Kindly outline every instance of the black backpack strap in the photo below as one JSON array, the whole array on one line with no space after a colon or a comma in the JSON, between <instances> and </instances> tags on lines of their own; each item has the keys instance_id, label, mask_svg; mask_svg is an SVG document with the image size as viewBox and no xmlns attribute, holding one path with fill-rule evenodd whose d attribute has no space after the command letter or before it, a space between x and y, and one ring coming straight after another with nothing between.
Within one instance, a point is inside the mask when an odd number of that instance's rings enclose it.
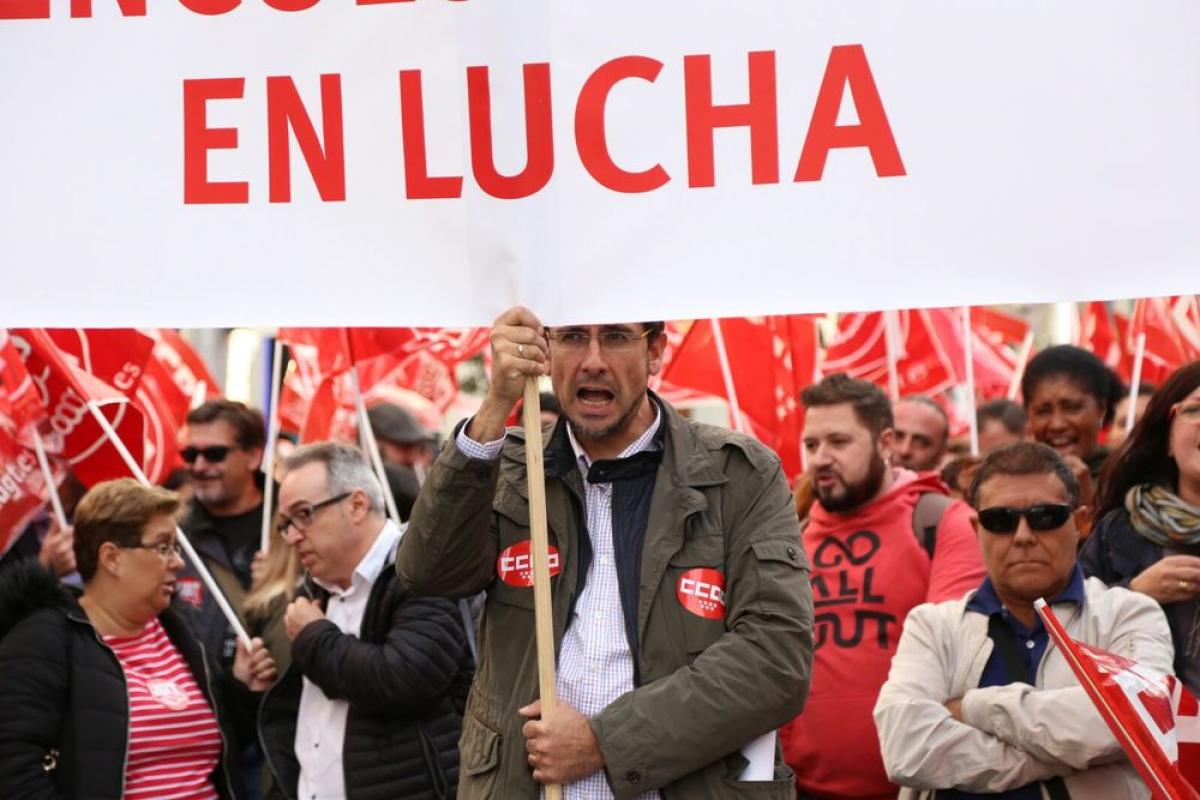
<instances>
[{"instance_id":1,"label":"black backpack strap","mask_svg":"<svg viewBox=\"0 0 1200 800\"><path fill-rule=\"evenodd\" d=\"M937 529L946 511L953 504L954 499L940 492L932 491L923 493L919 498L914 508L912 526L914 535L932 560L935 551Z\"/></svg>"},{"instance_id":2,"label":"black backpack strap","mask_svg":"<svg viewBox=\"0 0 1200 800\"><path fill-rule=\"evenodd\" d=\"M1028 671L1020 651L1020 647L1011 629L1003 620L999 614L989 616L988 633L1000 655L1008 674L1016 680L1033 685L1033 680ZM1043 782L1051 800L1070 800L1070 796L1062 777L1056 776Z\"/></svg>"}]
</instances>

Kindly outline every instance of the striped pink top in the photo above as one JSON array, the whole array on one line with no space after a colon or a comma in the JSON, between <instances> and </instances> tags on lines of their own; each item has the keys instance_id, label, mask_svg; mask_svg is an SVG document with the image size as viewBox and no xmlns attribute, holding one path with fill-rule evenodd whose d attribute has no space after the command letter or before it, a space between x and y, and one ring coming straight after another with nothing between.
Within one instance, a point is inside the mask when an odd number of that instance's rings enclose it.
<instances>
[{"instance_id":1,"label":"striped pink top","mask_svg":"<svg viewBox=\"0 0 1200 800\"><path fill-rule=\"evenodd\" d=\"M170 640L158 619L153 619L139 635L131 637L104 637L105 643L114 651L124 670L130 701L130 730L124 800L216 800L218 795L209 777L219 761L222 743L216 719L185 661Z\"/></svg>"}]
</instances>

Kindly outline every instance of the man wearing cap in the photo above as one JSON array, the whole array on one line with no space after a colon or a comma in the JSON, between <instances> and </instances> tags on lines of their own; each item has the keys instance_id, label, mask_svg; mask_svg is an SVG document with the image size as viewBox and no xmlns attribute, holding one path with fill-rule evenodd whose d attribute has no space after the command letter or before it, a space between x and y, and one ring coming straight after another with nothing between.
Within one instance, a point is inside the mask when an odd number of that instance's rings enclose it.
<instances>
[{"instance_id":1,"label":"man wearing cap","mask_svg":"<svg viewBox=\"0 0 1200 800\"><path fill-rule=\"evenodd\" d=\"M421 425L411 413L395 404L383 402L370 407L368 417L379 446L381 456L385 462L416 468L428 465L432 459L431 447L435 437Z\"/></svg>"},{"instance_id":2,"label":"man wearing cap","mask_svg":"<svg viewBox=\"0 0 1200 800\"><path fill-rule=\"evenodd\" d=\"M794 797L793 778L768 743L756 777L747 776L748 757L742 750L801 711L806 694L812 654L812 609L807 566L789 490L776 456L750 437L689 421L646 388L663 363L662 322L544 327L530 311L514 307L497 318L491 337L494 359L489 392L475 417L460 425L430 472L398 554L397 572L416 592L464 597L487 590L479 662L461 737L460 799L537 797L540 784L564 784L564 798L660 798ZM564 417L545 433L546 509L549 527L554 639L557 658L556 709L544 716L538 700L524 430L503 427L529 376L549 375Z\"/></svg>"},{"instance_id":3,"label":"man wearing cap","mask_svg":"<svg viewBox=\"0 0 1200 800\"><path fill-rule=\"evenodd\" d=\"M1040 443L1024 442L997 449L983 460L968 492L977 514L976 527L988 577L965 598L915 607L907 617L899 646L874 710L885 767L891 779L906 788L901 797L929 796L931 790L939 800L966 800L970 798L1128 800L1149 797L1149 793L1038 618L1033 603L1043 597L1074 640L1112 652L1163 674L1172 673L1173 647L1165 617L1155 600L1083 575L1076 561L1079 522L1089 511L1079 505L1079 482L1057 452Z\"/></svg>"}]
</instances>

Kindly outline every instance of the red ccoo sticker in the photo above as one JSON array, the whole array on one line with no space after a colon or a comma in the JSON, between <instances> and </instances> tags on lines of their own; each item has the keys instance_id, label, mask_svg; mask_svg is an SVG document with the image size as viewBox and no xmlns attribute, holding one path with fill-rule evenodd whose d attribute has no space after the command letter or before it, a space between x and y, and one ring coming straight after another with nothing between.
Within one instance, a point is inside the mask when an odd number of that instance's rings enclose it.
<instances>
[{"instance_id":1,"label":"red ccoo sticker","mask_svg":"<svg viewBox=\"0 0 1200 800\"><path fill-rule=\"evenodd\" d=\"M677 596L681 604L686 610L703 618L713 620L722 620L725 615L724 576L717 570L706 568L696 568L687 571L680 577L677 586Z\"/></svg>"},{"instance_id":2,"label":"red ccoo sticker","mask_svg":"<svg viewBox=\"0 0 1200 800\"><path fill-rule=\"evenodd\" d=\"M520 588L529 588L533 586L531 547L531 540L525 540L510 547L501 552L497 561L497 572L502 581L512 586ZM551 576L559 574L561 570L559 553L555 547L549 545L548 561Z\"/></svg>"},{"instance_id":3,"label":"red ccoo sticker","mask_svg":"<svg viewBox=\"0 0 1200 800\"><path fill-rule=\"evenodd\" d=\"M198 609L202 608L204 600L204 588L200 578L184 577L177 579L176 587L176 594L179 599L190 604Z\"/></svg>"}]
</instances>

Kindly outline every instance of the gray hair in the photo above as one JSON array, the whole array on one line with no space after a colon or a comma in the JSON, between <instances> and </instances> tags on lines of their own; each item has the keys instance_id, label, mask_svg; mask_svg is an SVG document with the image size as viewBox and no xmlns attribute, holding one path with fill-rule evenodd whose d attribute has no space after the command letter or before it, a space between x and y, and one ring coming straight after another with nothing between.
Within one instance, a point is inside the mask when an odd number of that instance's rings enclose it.
<instances>
[{"instance_id":1,"label":"gray hair","mask_svg":"<svg viewBox=\"0 0 1200 800\"><path fill-rule=\"evenodd\" d=\"M331 496L361 490L366 494L371 512L385 514L385 508L382 488L365 455L355 446L334 442L320 442L303 446L294 451L286 462L286 470L290 471L314 463L324 464L327 470L326 487Z\"/></svg>"}]
</instances>

